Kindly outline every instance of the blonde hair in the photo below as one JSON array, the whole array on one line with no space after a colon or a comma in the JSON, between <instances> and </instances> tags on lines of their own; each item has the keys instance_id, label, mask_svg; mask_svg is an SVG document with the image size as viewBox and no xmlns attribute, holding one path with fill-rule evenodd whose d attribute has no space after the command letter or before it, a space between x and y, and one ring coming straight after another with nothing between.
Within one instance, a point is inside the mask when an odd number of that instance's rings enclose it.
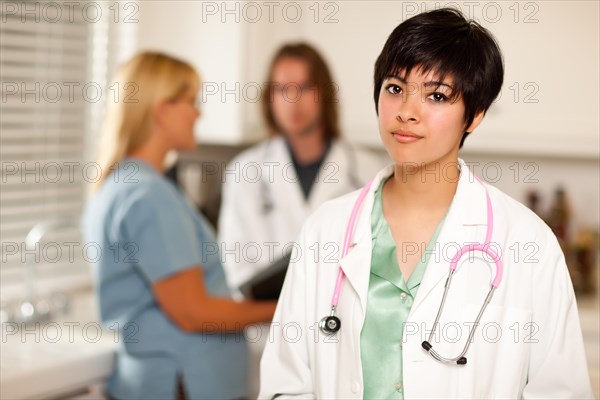
<instances>
[{"instance_id":1,"label":"blonde hair","mask_svg":"<svg viewBox=\"0 0 600 400\"><path fill-rule=\"evenodd\" d=\"M143 144L148 138L151 132L153 124L153 112L156 105L164 101L174 100L186 93L191 89L198 90L200 86L200 77L193 67L188 63L159 52L143 52L138 54L119 68L114 81L117 85L118 98L109 100L98 155L98 162L101 169L101 176L92 189L97 190L108 176L128 154Z\"/></svg>"}]
</instances>

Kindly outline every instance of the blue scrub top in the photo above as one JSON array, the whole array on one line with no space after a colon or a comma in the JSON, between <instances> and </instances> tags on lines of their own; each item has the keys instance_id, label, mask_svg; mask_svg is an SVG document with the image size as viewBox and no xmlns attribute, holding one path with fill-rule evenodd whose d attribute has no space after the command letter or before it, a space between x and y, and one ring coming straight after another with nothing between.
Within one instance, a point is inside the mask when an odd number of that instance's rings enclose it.
<instances>
[{"instance_id":1,"label":"blue scrub top","mask_svg":"<svg viewBox=\"0 0 600 400\"><path fill-rule=\"evenodd\" d=\"M97 284L101 321L110 330L120 329L119 348L116 365L107 387L108 395L118 399L175 399L176 379L179 374L184 382L187 398L194 399L241 398L247 395L247 348L242 333L187 333L178 328L160 308L151 290L152 283L193 266L202 266L207 292L215 296L230 297L214 233L206 221L182 195L176 187L149 164L139 159L127 158L108 176L86 206L83 219L83 231ZM207 325L208 332L219 329ZM95 250L100 250L101 254L94 256Z\"/></svg>"}]
</instances>

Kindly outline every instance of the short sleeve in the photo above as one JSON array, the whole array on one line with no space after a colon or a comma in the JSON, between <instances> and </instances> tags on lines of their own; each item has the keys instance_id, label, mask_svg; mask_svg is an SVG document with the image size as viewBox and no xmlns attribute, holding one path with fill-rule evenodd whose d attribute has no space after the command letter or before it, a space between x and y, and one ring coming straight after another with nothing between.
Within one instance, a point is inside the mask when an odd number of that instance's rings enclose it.
<instances>
[{"instance_id":1,"label":"short sleeve","mask_svg":"<svg viewBox=\"0 0 600 400\"><path fill-rule=\"evenodd\" d=\"M175 190L170 190L166 183L161 182L137 191L130 197L121 214L119 225L119 237L123 239L125 243L119 243L119 247L127 246L128 261L136 265L144 276L151 282L156 282L184 269L201 264L200 246L197 231L194 224L198 223L185 207L184 200Z\"/></svg>"}]
</instances>

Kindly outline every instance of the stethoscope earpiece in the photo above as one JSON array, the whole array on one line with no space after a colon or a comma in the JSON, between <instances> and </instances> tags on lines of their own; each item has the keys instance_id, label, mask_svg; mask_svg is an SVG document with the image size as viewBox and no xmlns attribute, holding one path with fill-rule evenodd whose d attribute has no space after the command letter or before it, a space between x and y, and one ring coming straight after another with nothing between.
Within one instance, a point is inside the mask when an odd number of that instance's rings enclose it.
<instances>
[{"instance_id":1,"label":"stethoscope earpiece","mask_svg":"<svg viewBox=\"0 0 600 400\"><path fill-rule=\"evenodd\" d=\"M341 327L341 321L338 317L334 316L327 316L322 318L319 324L319 328L323 333L328 335L332 335L338 332Z\"/></svg>"}]
</instances>

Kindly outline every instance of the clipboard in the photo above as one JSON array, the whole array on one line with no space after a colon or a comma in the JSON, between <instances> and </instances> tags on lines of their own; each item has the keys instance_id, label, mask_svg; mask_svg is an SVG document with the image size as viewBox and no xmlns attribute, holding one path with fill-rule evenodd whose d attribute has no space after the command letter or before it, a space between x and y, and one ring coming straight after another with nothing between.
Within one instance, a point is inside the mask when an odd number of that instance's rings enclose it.
<instances>
[{"instance_id":1,"label":"clipboard","mask_svg":"<svg viewBox=\"0 0 600 400\"><path fill-rule=\"evenodd\" d=\"M277 300L279 297L287 271L291 257L291 253L287 253L289 254L277 260L265 269L241 285L239 288L242 294L247 298L251 298L257 300Z\"/></svg>"}]
</instances>

